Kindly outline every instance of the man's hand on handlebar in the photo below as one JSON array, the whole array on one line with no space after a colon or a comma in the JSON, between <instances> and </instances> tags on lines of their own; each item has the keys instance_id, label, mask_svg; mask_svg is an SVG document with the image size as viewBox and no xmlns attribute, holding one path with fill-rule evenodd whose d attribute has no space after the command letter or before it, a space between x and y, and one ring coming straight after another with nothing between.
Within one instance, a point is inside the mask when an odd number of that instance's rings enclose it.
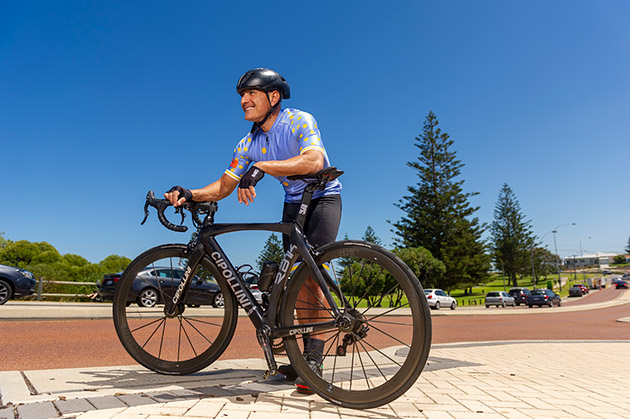
<instances>
[{"instance_id":1,"label":"man's hand on handlebar","mask_svg":"<svg viewBox=\"0 0 630 419\"><path fill-rule=\"evenodd\" d=\"M178 207L182 205L186 202L192 202L193 198L192 193L189 189L184 188L180 186L173 186L170 190L164 193L164 197L169 200L174 207Z\"/></svg>"}]
</instances>

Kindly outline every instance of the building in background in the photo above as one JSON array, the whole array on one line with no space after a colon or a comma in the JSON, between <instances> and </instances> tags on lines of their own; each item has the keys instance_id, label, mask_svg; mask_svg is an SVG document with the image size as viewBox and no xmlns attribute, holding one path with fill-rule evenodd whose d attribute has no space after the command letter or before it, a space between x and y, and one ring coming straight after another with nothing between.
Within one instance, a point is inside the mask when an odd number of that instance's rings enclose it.
<instances>
[{"instance_id":1,"label":"building in background","mask_svg":"<svg viewBox=\"0 0 630 419\"><path fill-rule=\"evenodd\" d=\"M564 266L569 269L578 269L590 267L606 267L613 262L614 257L618 255L617 253L610 253L598 252L594 254L585 254L581 256L574 256L565 258L563 262ZM628 257L625 258L628 260Z\"/></svg>"}]
</instances>

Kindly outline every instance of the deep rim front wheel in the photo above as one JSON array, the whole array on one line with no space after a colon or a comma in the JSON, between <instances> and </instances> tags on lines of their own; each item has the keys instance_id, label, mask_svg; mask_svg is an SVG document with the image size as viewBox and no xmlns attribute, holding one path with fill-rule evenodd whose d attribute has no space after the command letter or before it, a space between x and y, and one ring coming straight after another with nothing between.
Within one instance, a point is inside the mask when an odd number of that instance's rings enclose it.
<instances>
[{"instance_id":1,"label":"deep rim front wheel","mask_svg":"<svg viewBox=\"0 0 630 419\"><path fill-rule=\"evenodd\" d=\"M187 246L178 244L157 246L134 259L124 272L116 288L113 306L114 323L119 339L129 354L142 365L150 369L164 374L185 375L201 370L217 359L225 350L233 336L237 320L237 303L227 284L221 279L215 266L207 257L203 259L199 268L193 273L191 286L179 305L173 308L172 301L188 262L189 252ZM218 289L223 293L224 308L212 308L213 298ZM146 289L152 289L157 294L153 305L143 303L141 298L147 297ZM129 305L130 301L142 303Z\"/></svg>"}]
</instances>

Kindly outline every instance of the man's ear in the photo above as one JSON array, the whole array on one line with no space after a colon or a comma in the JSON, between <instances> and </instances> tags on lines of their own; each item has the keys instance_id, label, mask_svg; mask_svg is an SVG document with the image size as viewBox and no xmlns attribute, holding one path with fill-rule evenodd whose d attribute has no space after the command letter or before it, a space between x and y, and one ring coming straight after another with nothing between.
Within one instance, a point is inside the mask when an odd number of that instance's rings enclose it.
<instances>
[{"instance_id":1,"label":"man's ear","mask_svg":"<svg viewBox=\"0 0 630 419\"><path fill-rule=\"evenodd\" d=\"M274 106L281 100L281 96L279 91L275 90L270 92L270 101L272 106Z\"/></svg>"}]
</instances>

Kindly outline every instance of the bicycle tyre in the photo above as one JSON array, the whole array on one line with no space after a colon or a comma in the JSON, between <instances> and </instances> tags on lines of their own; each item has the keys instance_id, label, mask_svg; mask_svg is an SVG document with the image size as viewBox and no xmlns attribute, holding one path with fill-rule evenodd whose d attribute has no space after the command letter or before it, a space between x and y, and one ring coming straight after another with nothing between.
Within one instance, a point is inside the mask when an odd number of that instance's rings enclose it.
<instances>
[{"instance_id":1,"label":"bicycle tyre","mask_svg":"<svg viewBox=\"0 0 630 419\"><path fill-rule=\"evenodd\" d=\"M172 375L184 375L196 372L210 365L224 352L232 338L237 324L238 308L235 297L215 266L208 257L203 257L200 268L193 274L194 281L180 305L180 311L174 316L166 316L165 307L177 288L177 276L181 277L182 265L187 265L189 253L187 246L182 244L166 244L147 250L131 262L122 275L116 287L113 304L113 315L116 332L123 346L136 361L147 368L160 373ZM159 290L158 302L154 307L144 308L137 303L138 290L149 284ZM218 290L223 293L225 305L222 309L212 308L212 293ZM199 309L189 305L200 305Z\"/></svg>"},{"instance_id":2,"label":"bicycle tyre","mask_svg":"<svg viewBox=\"0 0 630 419\"><path fill-rule=\"evenodd\" d=\"M420 283L409 267L391 252L373 243L346 240L329 244L317 250L315 260L320 269L324 269L339 286L328 285L330 290L336 298L341 312L350 315L353 319L351 328L338 326L334 331L310 335L323 341L323 373L321 377L311 369L299 335L284 338L285 347L292 366L313 391L325 399L345 407L363 409L376 407L390 402L401 396L415 383L427 361L432 337L431 320L428 304ZM285 293L280 323L285 327L298 325L297 317L298 311L307 311L315 309L297 298L309 275L308 269L301 265L290 279ZM372 297L372 306L364 302L372 290L376 293L380 288L380 297ZM399 303L407 301L404 305L396 306L393 296L400 298ZM303 329L308 329L309 322L299 323ZM340 293L346 294L347 304L339 304L344 298ZM391 307L377 307L388 300ZM327 319L317 318L312 322L332 320L332 316Z\"/></svg>"}]
</instances>

